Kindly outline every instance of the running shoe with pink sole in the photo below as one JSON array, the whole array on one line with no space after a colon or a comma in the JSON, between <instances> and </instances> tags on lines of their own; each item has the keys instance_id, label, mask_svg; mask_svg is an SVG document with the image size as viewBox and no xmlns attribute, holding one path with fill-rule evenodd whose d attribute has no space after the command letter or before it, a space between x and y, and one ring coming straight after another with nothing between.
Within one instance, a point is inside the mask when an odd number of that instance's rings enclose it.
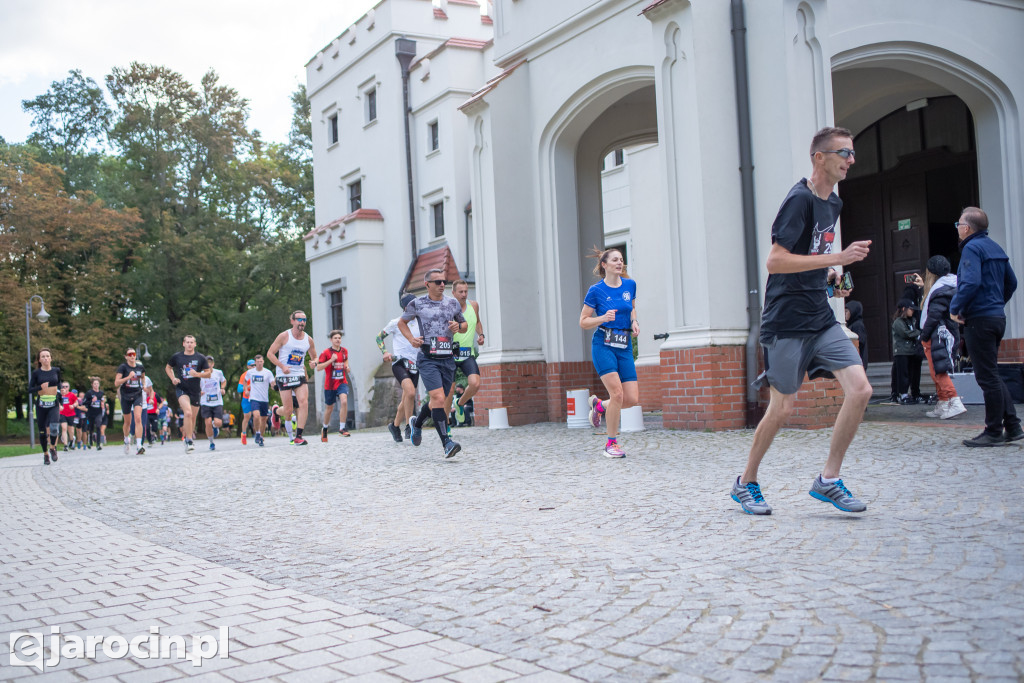
<instances>
[{"instance_id":1,"label":"running shoe with pink sole","mask_svg":"<svg viewBox=\"0 0 1024 683\"><path fill-rule=\"evenodd\" d=\"M624 458L626 454L625 453L618 443L613 442L606 445L604 452L604 456L611 458Z\"/></svg>"},{"instance_id":2,"label":"running shoe with pink sole","mask_svg":"<svg viewBox=\"0 0 1024 683\"><path fill-rule=\"evenodd\" d=\"M596 396L590 396L589 401L590 408L589 415L589 420L593 427L599 428L601 423L601 415L603 414L604 410L601 400Z\"/></svg>"}]
</instances>

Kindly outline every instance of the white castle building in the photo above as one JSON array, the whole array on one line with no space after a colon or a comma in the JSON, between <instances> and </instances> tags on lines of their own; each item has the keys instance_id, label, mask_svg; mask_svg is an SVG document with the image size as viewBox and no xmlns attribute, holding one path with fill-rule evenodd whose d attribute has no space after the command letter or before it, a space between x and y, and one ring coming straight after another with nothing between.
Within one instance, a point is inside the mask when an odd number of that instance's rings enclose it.
<instances>
[{"instance_id":1,"label":"white castle building","mask_svg":"<svg viewBox=\"0 0 1024 683\"><path fill-rule=\"evenodd\" d=\"M484 381L477 408L507 406L511 424L564 418L566 389L599 385L589 366L589 345L577 322L583 294L593 279L586 253L592 246L623 244L638 287L640 385L644 409L662 409L667 426L718 429L745 425L758 401L746 386L757 367L755 335L772 220L789 187L810 170L808 148L812 132L827 124L854 131L858 162L838 191L844 199L841 239L873 239L872 256L851 268L871 338L872 359L887 360L889 320L907 272L921 272L930 254L943 253L957 263L954 223L963 205L978 204L990 214L992 237L1005 248L1018 272L1024 270L1024 130L1018 100L1024 96L1024 3L1019 0L646 0L496 1L486 16L472 0L384 0L310 60L307 79L313 114L317 228L306 236L317 343L343 314L360 412L380 358L372 337L397 310L397 293L425 263L443 263L473 282L488 337L479 357ZM1024 361L1024 296L1009 304L1005 359ZM836 405L828 384L809 388L801 403L804 423L813 426ZM416 41L409 72L411 168L406 162L401 66L395 50L410 49Z\"/></svg>"}]
</instances>

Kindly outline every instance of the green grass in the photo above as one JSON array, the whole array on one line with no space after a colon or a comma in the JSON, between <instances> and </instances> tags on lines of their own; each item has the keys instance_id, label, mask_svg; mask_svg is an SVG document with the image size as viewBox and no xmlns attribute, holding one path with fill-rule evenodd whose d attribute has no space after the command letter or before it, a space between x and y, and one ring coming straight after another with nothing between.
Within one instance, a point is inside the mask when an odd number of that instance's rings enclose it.
<instances>
[{"instance_id":1,"label":"green grass","mask_svg":"<svg viewBox=\"0 0 1024 683\"><path fill-rule=\"evenodd\" d=\"M0 458L36 453L42 453L40 446L31 447L27 444L21 444L19 445L8 445L0 446Z\"/></svg>"}]
</instances>

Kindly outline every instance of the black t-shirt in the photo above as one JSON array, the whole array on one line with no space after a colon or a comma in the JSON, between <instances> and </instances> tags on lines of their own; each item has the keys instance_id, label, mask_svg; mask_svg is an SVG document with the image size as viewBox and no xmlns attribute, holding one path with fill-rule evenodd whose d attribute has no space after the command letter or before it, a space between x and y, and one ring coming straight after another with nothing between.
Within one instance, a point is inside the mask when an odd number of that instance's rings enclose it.
<instances>
[{"instance_id":1,"label":"black t-shirt","mask_svg":"<svg viewBox=\"0 0 1024 683\"><path fill-rule=\"evenodd\" d=\"M130 366L126 363L123 363L118 367L117 372L123 378L125 378L134 371L136 376L132 379L122 384L120 388L121 395L133 398L142 392L144 384L144 379L145 371L141 362L136 362L135 366Z\"/></svg>"},{"instance_id":2,"label":"black t-shirt","mask_svg":"<svg viewBox=\"0 0 1024 683\"><path fill-rule=\"evenodd\" d=\"M29 391L36 394L37 405L41 407L48 407L56 404L56 401L59 395L52 395L43 399L48 403L45 406L40 400L40 396L38 393L43 383L46 383L50 389L59 388L61 381L61 368L54 366L49 370L44 370L40 368L36 368L32 372Z\"/></svg>"},{"instance_id":3,"label":"black t-shirt","mask_svg":"<svg viewBox=\"0 0 1024 683\"><path fill-rule=\"evenodd\" d=\"M181 380L180 384L176 385L180 390L190 393L198 393L200 389L200 378L194 377L189 377L189 372L193 370L201 372L209 367L205 356L198 353L187 355L183 352L176 352L167 363L172 369L175 377Z\"/></svg>"},{"instance_id":4,"label":"black t-shirt","mask_svg":"<svg viewBox=\"0 0 1024 683\"><path fill-rule=\"evenodd\" d=\"M769 275L765 291L765 301L762 315L760 341L767 344L774 338L800 337L817 335L838 322L829 304L826 288L827 267L803 272ZM801 179L790 191L780 208L772 228L772 241L794 254L805 255L817 255L838 252L838 246L835 242L835 226L842 208L842 201L833 192L826 201L816 197L807 186L806 179Z\"/></svg>"},{"instance_id":5,"label":"black t-shirt","mask_svg":"<svg viewBox=\"0 0 1024 683\"><path fill-rule=\"evenodd\" d=\"M96 391L90 389L89 391L85 392L84 399L84 403L88 412L95 413L102 412L105 394L102 390Z\"/></svg>"}]
</instances>

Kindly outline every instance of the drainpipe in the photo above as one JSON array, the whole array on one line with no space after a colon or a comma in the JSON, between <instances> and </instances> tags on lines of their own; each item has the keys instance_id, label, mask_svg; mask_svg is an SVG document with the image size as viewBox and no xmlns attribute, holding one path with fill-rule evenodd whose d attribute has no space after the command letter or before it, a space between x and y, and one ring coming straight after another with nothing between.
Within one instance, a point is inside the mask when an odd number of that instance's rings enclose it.
<instances>
[{"instance_id":1,"label":"drainpipe","mask_svg":"<svg viewBox=\"0 0 1024 683\"><path fill-rule=\"evenodd\" d=\"M760 279L754 200L752 145L749 92L749 80L746 47L746 32L743 0L731 0L732 37L738 117L741 187L745 250L746 281L747 285L748 336L745 349L746 361L746 425L754 428L763 414L758 403L758 391L752 386L758 375L758 354L761 310Z\"/></svg>"},{"instance_id":2,"label":"drainpipe","mask_svg":"<svg viewBox=\"0 0 1024 683\"><path fill-rule=\"evenodd\" d=\"M464 279L469 280L471 271L470 266L470 254L469 250L470 232L470 225L472 209L472 205L470 201L464 209L465 219L465 239L466 261L466 269Z\"/></svg>"},{"instance_id":3,"label":"drainpipe","mask_svg":"<svg viewBox=\"0 0 1024 683\"><path fill-rule=\"evenodd\" d=\"M396 57L400 63L403 87L403 115L405 134L405 147L407 170L407 177L411 248L411 257L414 262L417 256L417 247L412 158L410 120L411 112L409 88L409 67L416 53L416 41L402 37L395 40L395 51Z\"/></svg>"}]
</instances>

